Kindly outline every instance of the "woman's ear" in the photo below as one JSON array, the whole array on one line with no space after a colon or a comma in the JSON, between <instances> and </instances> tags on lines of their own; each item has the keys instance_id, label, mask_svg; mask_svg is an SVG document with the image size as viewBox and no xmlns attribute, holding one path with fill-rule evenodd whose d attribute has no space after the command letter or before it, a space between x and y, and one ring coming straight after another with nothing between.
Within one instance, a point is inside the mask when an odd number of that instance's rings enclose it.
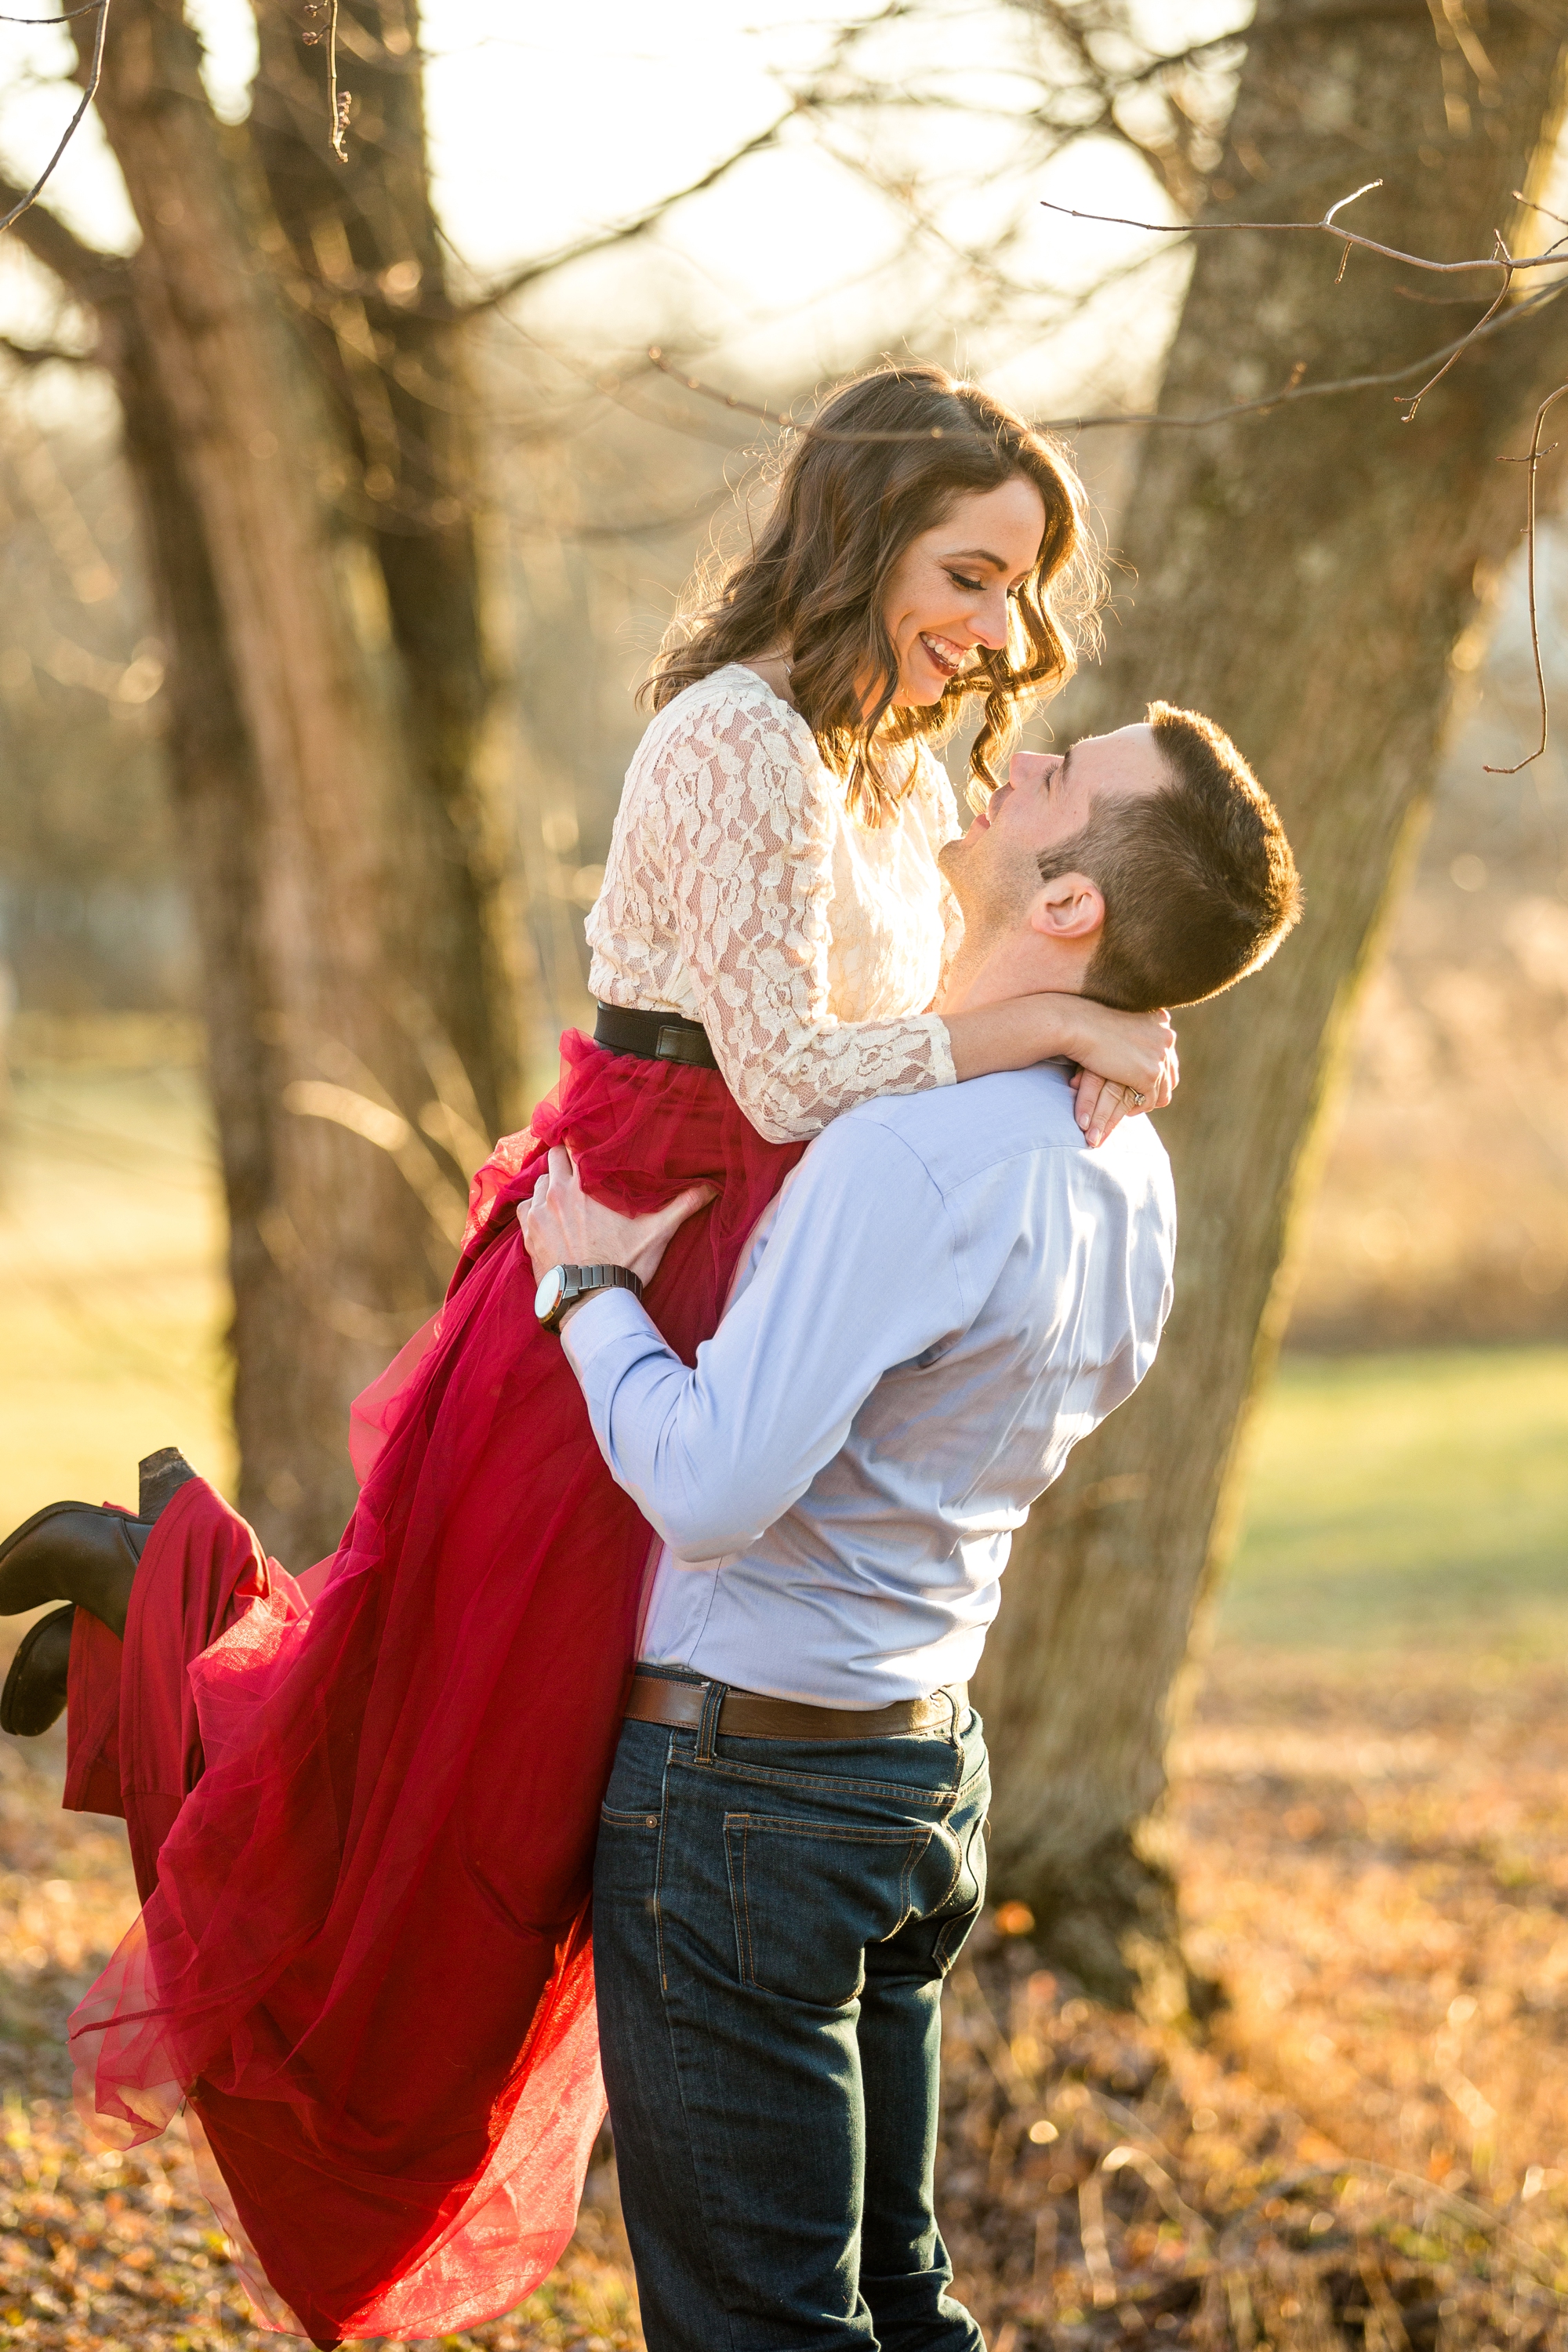
<instances>
[{"instance_id":1,"label":"woman's ear","mask_svg":"<svg viewBox=\"0 0 1568 2352\"><path fill-rule=\"evenodd\" d=\"M1097 934L1103 927L1106 913L1103 897L1098 886L1082 873L1069 872L1043 883L1031 904L1028 919L1032 929L1044 939L1063 941L1081 941Z\"/></svg>"}]
</instances>

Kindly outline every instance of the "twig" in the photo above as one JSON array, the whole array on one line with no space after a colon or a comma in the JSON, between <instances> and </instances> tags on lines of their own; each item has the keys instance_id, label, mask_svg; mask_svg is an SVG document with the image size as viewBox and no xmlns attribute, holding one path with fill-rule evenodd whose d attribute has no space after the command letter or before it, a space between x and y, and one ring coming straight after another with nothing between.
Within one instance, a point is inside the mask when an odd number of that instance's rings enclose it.
<instances>
[{"instance_id":1,"label":"twig","mask_svg":"<svg viewBox=\"0 0 1568 2352\"><path fill-rule=\"evenodd\" d=\"M1298 401L1395 384L1411 375L1437 365L1442 373L1471 345L1510 326L1538 308L1559 298L1563 289L1554 284L1539 289L1515 305L1506 316L1495 318L1496 305L1471 329L1444 346L1395 368L1314 383L1290 382L1273 392L1195 415L1173 415L1157 412L1104 415L1037 420L1037 430L1080 431L1121 425L1197 428L1215 425L1253 414L1259 415ZM1423 388L1423 394L1437 378L1434 375Z\"/></svg>"},{"instance_id":2,"label":"twig","mask_svg":"<svg viewBox=\"0 0 1568 2352\"><path fill-rule=\"evenodd\" d=\"M1042 206L1069 217L1142 229L1147 233L1180 236L1233 231L1325 233L1344 245L1336 286L1342 278L1352 247L1434 274L1458 274L1492 268L1503 272L1497 296L1477 325L1452 348L1434 374L1405 401L1403 422L1412 422L1424 398L1455 363L1467 343L1485 330L1506 301L1516 273L1542 267L1563 267L1565 257L1556 245L1535 256L1514 256L1499 233L1494 233L1494 253L1489 257L1442 262L1405 251L1343 228L1335 218L1348 205L1384 184L1379 178L1338 200L1317 221L1214 221L1192 223L1157 223L1085 211L1041 199Z\"/></svg>"},{"instance_id":3,"label":"twig","mask_svg":"<svg viewBox=\"0 0 1568 2352\"><path fill-rule=\"evenodd\" d=\"M101 77L110 0L90 0L90 5L65 12L69 15L87 14L96 8L99 19L87 84L79 103L42 173L0 221L0 233L9 228L36 200L49 179L85 114L96 96ZM11 18L5 21L32 22L37 20Z\"/></svg>"},{"instance_id":4,"label":"twig","mask_svg":"<svg viewBox=\"0 0 1568 2352\"><path fill-rule=\"evenodd\" d=\"M1530 199L1520 190L1511 191L1515 201L1555 222L1563 228L1568 229L1568 219L1534 200Z\"/></svg>"},{"instance_id":5,"label":"twig","mask_svg":"<svg viewBox=\"0 0 1568 2352\"><path fill-rule=\"evenodd\" d=\"M1043 207L1074 218L1142 229L1152 233L1179 236L1246 230L1268 233L1326 232L1335 240L1436 274L1454 274L1494 268L1518 270L1545 266L1561 266L1564 257L1553 250L1530 257L1515 257L1498 236L1496 252L1489 257L1441 262L1367 238L1337 224L1334 216L1350 204L1384 185L1381 179L1369 183L1340 199L1317 221L1218 221L1190 223L1161 223L1084 211L1040 199Z\"/></svg>"},{"instance_id":6,"label":"twig","mask_svg":"<svg viewBox=\"0 0 1568 2352\"><path fill-rule=\"evenodd\" d=\"M501 304L536 280L560 269L635 240L658 225L673 207L713 188L738 164L776 145L784 128L794 120L798 110L793 107L692 181L629 220L522 265L474 297L464 314L471 316Z\"/></svg>"},{"instance_id":7,"label":"twig","mask_svg":"<svg viewBox=\"0 0 1568 2352\"><path fill-rule=\"evenodd\" d=\"M330 14L328 28L328 62L330 135L332 151L341 162L348 162L345 137L351 95L346 89L340 94L338 82L337 52L339 16L339 0L330 0Z\"/></svg>"},{"instance_id":8,"label":"twig","mask_svg":"<svg viewBox=\"0 0 1568 2352\"><path fill-rule=\"evenodd\" d=\"M658 345L648 347L647 355L652 364L684 388L738 413L751 415L784 430L808 431L822 443L858 445L868 444L897 444L943 439L944 428L936 425L914 434L907 431L823 433L814 426L801 426L788 412L778 413L740 396L721 392L678 368Z\"/></svg>"},{"instance_id":9,"label":"twig","mask_svg":"<svg viewBox=\"0 0 1568 2352\"><path fill-rule=\"evenodd\" d=\"M340 162L348 163L345 137L353 95L345 89L340 94L338 78L339 0L307 0L306 16L316 16L325 12L328 21L323 28L305 31L303 37L307 46L314 46L324 39L327 46L328 87L331 149Z\"/></svg>"},{"instance_id":10,"label":"twig","mask_svg":"<svg viewBox=\"0 0 1568 2352\"><path fill-rule=\"evenodd\" d=\"M1256 230L1304 229L1344 238L1339 278L1352 245L1409 266L1443 275L1493 267L1502 271L1501 284L1481 320L1451 347L1441 364L1405 404L1403 422L1412 421L1425 395L1448 373L1465 349L1489 331L1508 298L1516 274L1522 269L1563 264L1563 239L1533 257L1515 257L1499 232L1494 232L1495 254L1489 259L1441 263L1342 230L1335 224L1335 214L1383 184L1376 180L1340 200L1316 223L1213 222L1190 225L1194 230L1247 228ZM1549 735L1549 705L1540 637L1537 572L1537 484L1542 428L1548 413L1568 392L1565 383L1546 397L1537 410L1530 449L1522 462L1528 467L1526 557L1530 636L1540 713L1540 737L1535 750L1510 767L1483 764L1483 773L1513 776L1545 754ZM1152 233L1186 234L1184 225L1134 222L1114 216L1083 213L1043 200L1046 208L1108 225L1140 226ZM1515 192L1516 200L1562 225L1560 216Z\"/></svg>"},{"instance_id":11,"label":"twig","mask_svg":"<svg viewBox=\"0 0 1568 2352\"><path fill-rule=\"evenodd\" d=\"M751 402L737 394L724 393L679 369L658 344L647 347L647 357L654 367L687 390L732 410L756 418L784 430L799 429L789 411L775 412L763 404Z\"/></svg>"},{"instance_id":12,"label":"twig","mask_svg":"<svg viewBox=\"0 0 1568 2352\"><path fill-rule=\"evenodd\" d=\"M1568 393L1568 383L1563 383L1545 398L1536 414L1530 450L1525 459L1502 462L1523 462L1528 467L1526 530L1526 559L1530 633L1540 712L1540 739L1536 749L1510 768L1486 765L1482 772L1505 776L1516 775L1544 754L1548 743L1549 709L1539 630L1537 583L1537 481L1543 423L1552 407Z\"/></svg>"},{"instance_id":13,"label":"twig","mask_svg":"<svg viewBox=\"0 0 1568 2352\"><path fill-rule=\"evenodd\" d=\"M1067 432L1124 427L1202 428L1254 414L1263 414L1286 404L1397 383L1412 374L1458 356L1469 344L1508 328L1543 304L1559 299L1563 289L1553 284L1522 299L1504 319L1482 320L1460 337L1398 368L1309 383L1292 382L1256 398L1190 415L1173 415L1157 412L1112 413L1034 419L1036 430ZM688 391L712 403L784 430L805 431L789 410L777 411L715 387L679 367L659 346L650 346L647 354L653 366Z\"/></svg>"}]
</instances>

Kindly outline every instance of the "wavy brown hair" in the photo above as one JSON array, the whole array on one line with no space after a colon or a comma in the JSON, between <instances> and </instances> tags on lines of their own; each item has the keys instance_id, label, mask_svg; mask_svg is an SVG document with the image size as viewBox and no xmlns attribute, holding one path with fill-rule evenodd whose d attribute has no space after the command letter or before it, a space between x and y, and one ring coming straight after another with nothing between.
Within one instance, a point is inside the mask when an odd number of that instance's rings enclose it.
<instances>
[{"instance_id":1,"label":"wavy brown hair","mask_svg":"<svg viewBox=\"0 0 1568 2352\"><path fill-rule=\"evenodd\" d=\"M639 697L661 710L679 691L724 667L789 648L793 696L830 767L845 778L852 808L873 825L903 796L911 777L889 772L888 748L919 737L937 742L954 726L970 694L984 692L984 718L970 755L971 798L984 801L1032 702L1064 685L1076 665L1078 638L1092 623L1100 581L1081 483L1066 455L987 392L933 365L887 363L836 391L788 451L767 521L746 552L696 591L658 656ZM986 492L1019 477L1033 482L1045 504L1045 528L1037 566L1014 596L1006 648L978 648L979 661L932 704L893 709L898 659L882 613L892 572L912 540L939 524L963 495Z\"/></svg>"}]
</instances>

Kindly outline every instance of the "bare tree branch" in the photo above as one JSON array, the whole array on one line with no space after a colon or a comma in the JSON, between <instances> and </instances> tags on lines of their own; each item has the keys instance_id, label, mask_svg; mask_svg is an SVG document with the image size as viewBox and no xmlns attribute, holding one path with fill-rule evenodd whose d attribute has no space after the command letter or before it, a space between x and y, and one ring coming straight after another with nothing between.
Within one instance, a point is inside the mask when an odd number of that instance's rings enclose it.
<instances>
[{"instance_id":1,"label":"bare tree branch","mask_svg":"<svg viewBox=\"0 0 1568 2352\"><path fill-rule=\"evenodd\" d=\"M689 184L659 199L630 221L521 266L464 306L464 315L477 315L495 307L536 280L557 270L635 240L658 225L670 209L716 185L742 162L773 146L786 125L799 110L794 104L786 111Z\"/></svg>"},{"instance_id":2,"label":"bare tree branch","mask_svg":"<svg viewBox=\"0 0 1568 2352\"><path fill-rule=\"evenodd\" d=\"M338 48L341 30L339 0L306 0L304 15L311 19L326 15L325 26L312 26L301 35L306 46L313 47L324 41L327 48L329 141L332 153L341 163L349 161L345 141L353 96L346 89L340 91L338 75Z\"/></svg>"},{"instance_id":3,"label":"bare tree branch","mask_svg":"<svg viewBox=\"0 0 1568 2352\"><path fill-rule=\"evenodd\" d=\"M97 94L101 76L110 0L92 0L89 7L70 10L68 15L89 14L96 7L99 20L83 96L42 173L0 220L0 233L11 227L34 203L53 173Z\"/></svg>"},{"instance_id":4,"label":"bare tree branch","mask_svg":"<svg viewBox=\"0 0 1568 2352\"><path fill-rule=\"evenodd\" d=\"M1411 422L1426 393L1447 373L1468 343L1487 330L1506 299L1517 272L1544 267L1562 268L1568 257L1560 249L1561 241L1538 255L1521 257L1511 253L1500 232L1494 232L1495 250L1490 257L1446 263L1405 251L1342 228L1334 217L1350 204L1384 184L1381 179L1367 184L1333 204L1318 221L1237 221L1160 224L1084 211L1040 199L1043 207L1073 218L1140 228L1153 234L1183 236L1234 231L1326 233L1343 245L1345 258L1352 247L1434 274L1449 275L1495 268L1502 272L1502 282L1493 301L1470 332L1451 347L1434 374L1405 403L1404 422Z\"/></svg>"},{"instance_id":5,"label":"bare tree branch","mask_svg":"<svg viewBox=\"0 0 1568 2352\"><path fill-rule=\"evenodd\" d=\"M126 265L122 257L90 247L52 213L39 205L17 213L16 208L25 192L0 172L0 205L11 205L16 218L16 236L37 261L51 272L73 297L89 305L100 304L122 290Z\"/></svg>"},{"instance_id":6,"label":"bare tree branch","mask_svg":"<svg viewBox=\"0 0 1568 2352\"><path fill-rule=\"evenodd\" d=\"M1158 223L1070 208L1042 198L1042 207L1079 219L1137 228L1155 234L1182 236L1245 230L1270 233L1302 231L1329 233L1335 240L1433 273L1452 274L1493 268L1514 271L1545 266L1563 266L1565 257L1554 247L1537 256L1517 257L1509 250L1499 233L1493 255L1444 263L1393 247L1344 228L1336 223L1334 216L1351 203L1384 185L1378 178L1338 200L1316 221L1222 221L1192 223Z\"/></svg>"},{"instance_id":7,"label":"bare tree branch","mask_svg":"<svg viewBox=\"0 0 1568 2352\"><path fill-rule=\"evenodd\" d=\"M1253 399L1191 415L1173 415L1158 412L1112 413L1033 419L1035 430L1069 432L1123 427L1204 428L1251 415L1262 415L1287 404L1394 384L1440 362L1448 364L1471 345L1508 329L1559 298L1566 289L1555 285L1538 289L1500 318L1492 315L1456 340L1395 369L1307 383L1289 384ZM685 389L704 399L783 430L805 430L789 410L779 411L721 390L685 372L658 346L651 346L647 355L653 365ZM855 438L905 438L901 436L858 436Z\"/></svg>"},{"instance_id":8,"label":"bare tree branch","mask_svg":"<svg viewBox=\"0 0 1568 2352\"><path fill-rule=\"evenodd\" d=\"M1540 636L1537 593L1537 479L1542 453L1541 438L1545 418L1555 404L1568 394L1568 383L1558 386L1540 405L1535 417L1530 450L1524 459L1503 462L1523 462L1528 467L1526 557L1530 635L1539 703L1540 736L1537 748L1511 767L1485 765L1483 772L1507 776L1519 773L1543 755L1548 744L1549 709Z\"/></svg>"}]
</instances>

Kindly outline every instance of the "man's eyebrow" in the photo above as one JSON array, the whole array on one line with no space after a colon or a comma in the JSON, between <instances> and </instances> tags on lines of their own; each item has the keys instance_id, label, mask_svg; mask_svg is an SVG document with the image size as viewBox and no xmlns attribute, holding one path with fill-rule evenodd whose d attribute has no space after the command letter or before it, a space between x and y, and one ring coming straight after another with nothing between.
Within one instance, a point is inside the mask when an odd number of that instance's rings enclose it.
<instances>
[{"instance_id":1,"label":"man's eyebrow","mask_svg":"<svg viewBox=\"0 0 1568 2352\"><path fill-rule=\"evenodd\" d=\"M1057 772L1055 781L1059 783L1065 782L1068 776L1073 753L1076 748L1076 743L1069 746L1063 758L1061 766Z\"/></svg>"}]
</instances>

